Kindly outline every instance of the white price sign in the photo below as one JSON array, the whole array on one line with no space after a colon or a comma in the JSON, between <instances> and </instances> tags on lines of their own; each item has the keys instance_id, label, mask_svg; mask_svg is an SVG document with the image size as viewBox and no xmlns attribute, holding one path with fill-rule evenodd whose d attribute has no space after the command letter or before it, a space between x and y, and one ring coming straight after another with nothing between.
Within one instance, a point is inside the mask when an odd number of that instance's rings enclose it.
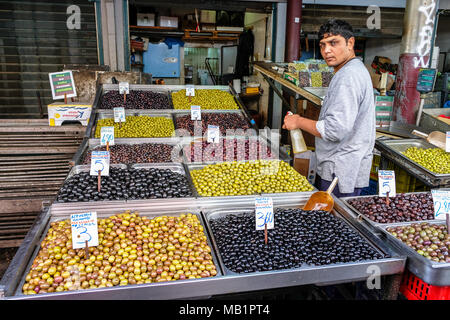
<instances>
[{"instance_id":1,"label":"white price sign","mask_svg":"<svg viewBox=\"0 0 450 320\"><path fill-rule=\"evenodd\" d=\"M101 176L109 176L110 155L109 151L92 151L91 156L91 160L90 175L98 175L99 170L100 172Z\"/></svg>"},{"instance_id":2,"label":"white price sign","mask_svg":"<svg viewBox=\"0 0 450 320\"><path fill-rule=\"evenodd\" d=\"M73 249L85 248L87 244L87 246L98 246L99 242L98 237L98 232L97 217L96 212L86 212L88 213L71 214L71 223L72 241L72 245Z\"/></svg>"},{"instance_id":3,"label":"white price sign","mask_svg":"<svg viewBox=\"0 0 450 320\"><path fill-rule=\"evenodd\" d=\"M129 83L127 82L119 82L119 93L122 94L129 94Z\"/></svg>"},{"instance_id":4,"label":"white price sign","mask_svg":"<svg viewBox=\"0 0 450 320\"><path fill-rule=\"evenodd\" d=\"M274 228L274 218L273 205L272 198L268 197L261 197L255 199L255 210L256 230L264 230L267 223L267 229L270 229Z\"/></svg>"},{"instance_id":5,"label":"white price sign","mask_svg":"<svg viewBox=\"0 0 450 320\"><path fill-rule=\"evenodd\" d=\"M192 105L191 108L191 120L193 121L197 121L201 120L201 110L200 106L196 105Z\"/></svg>"},{"instance_id":6,"label":"white price sign","mask_svg":"<svg viewBox=\"0 0 450 320\"><path fill-rule=\"evenodd\" d=\"M385 197L387 193L388 191L389 193L389 197L395 197L396 195L396 188L395 173L394 171L386 170L380 170L378 171L379 191L379 196L381 197Z\"/></svg>"},{"instance_id":7,"label":"white price sign","mask_svg":"<svg viewBox=\"0 0 450 320\"><path fill-rule=\"evenodd\" d=\"M446 134L446 152L449 152L450 154L450 131L447 131Z\"/></svg>"},{"instance_id":8,"label":"white price sign","mask_svg":"<svg viewBox=\"0 0 450 320\"><path fill-rule=\"evenodd\" d=\"M444 220L446 219L446 214L450 214L450 190L431 190L433 201L435 217L435 219Z\"/></svg>"},{"instance_id":9,"label":"white price sign","mask_svg":"<svg viewBox=\"0 0 450 320\"><path fill-rule=\"evenodd\" d=\"M106 127L101 127L101 138L100 143L103 147L103 145L107 145L108 142L110 146L113 145L114 145L114 127L112 126L104 126Z\"/></svg>"},{"instance_id":10,"label":"white price sign","mask_svg":"<svg viewBox=\"0 0 450 320\"><path fill-rule=\"evenodd\" d=\"M122 107L115 107L114 110L114 121L117 122L125 122L126 120L125 113L125 109Z\"/></svg>"},{"instance_id":11,"label":"white price sign","mask_svg":"<svg viewBox=\"0 0 450 320\"><path fill-rule=\"evenodd\" d=\"M207 142L210 143L219 143L220 133L220 131L219 126L212 125L208 125L207 134Z\"/></svg>"},{"instance_id":12,"label":"white price sign","mask_svg":"<svg viewBox=\"0 0 450 320\"><path fill-rule=\"evenodd\" d=\"M195 89L193 85L186 85L186 96L195 96Z\"/></svg>"}]
</instances>

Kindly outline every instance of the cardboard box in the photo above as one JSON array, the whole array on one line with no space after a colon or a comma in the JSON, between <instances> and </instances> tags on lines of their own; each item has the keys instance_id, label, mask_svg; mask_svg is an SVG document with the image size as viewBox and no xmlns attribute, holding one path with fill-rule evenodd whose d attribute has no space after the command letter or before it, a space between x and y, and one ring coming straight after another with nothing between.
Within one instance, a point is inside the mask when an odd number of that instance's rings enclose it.
<instances>
[{"instance_id":1,"label":"cardboard box","mask_svg":"<svg viewBox=\"0 0 450 320\"><path fill-rule=\"evenodd\" d=\"M163 27L179 28L178 27L178 17L159 16L158 19L158 26Z\"/></svg>"},{"instance_id":2,"label":"cardboard box","mask_svg":"<svg viewBox=\"0 0 450 320\"><path fill-rule=\"evenodd\" d=\"M92 104L86 103L72 103L68 104L60 103L53 103L48 106L48 112L49 126L61 126L64 121L79 121L83 126L87 126L90 118L92 108Z\"/></svg>"},{"instance_id":3,"label":"cardboard box","mask_svg":"<svg viewBox=\"0 0 450 320\"><path fill-rule=\"evenodd\" d=\"M212 10L201 10L200 17L200 22L202 23L206 23L215 24L216 22L216 11Z\"/></svg>"},{"instance_id":4,"label":"cardboard box","mask_svg":"<svg viewBox=\"0 0 450 320\"><path fill-rule=\"evenodd\" d=\"M137 16L137 25L140 26L155 26L155 14L149 13L138 13Z\"/></svg>"},{"instance_id":5,"label":"cardboard box","mask_svg":"<svg viewBox=\"0 0 450 320\"><path fill-rule=\"evenodd\" d=\"M371 77L373 88L380 89L381 89L381 74L377 74L375 70L370 66L368 66L366 65L367 70L368 70ZM388 75L387 81L386 84L386 90L390 90L395 82L395 77L391 75Z\"/></svg>"},{"instance_id":6,"label":"cardboard box","mask_svg":"<svg viewBox=\"0 0 450 320\"><path fill-rule=\"evenodd\" d=\"M310 184L314 184L316 175L317 165L316 157L314 152L310 150L297 154L294 154L294 169L301 174L306 177Z\"/></svg>"}]
</instances>

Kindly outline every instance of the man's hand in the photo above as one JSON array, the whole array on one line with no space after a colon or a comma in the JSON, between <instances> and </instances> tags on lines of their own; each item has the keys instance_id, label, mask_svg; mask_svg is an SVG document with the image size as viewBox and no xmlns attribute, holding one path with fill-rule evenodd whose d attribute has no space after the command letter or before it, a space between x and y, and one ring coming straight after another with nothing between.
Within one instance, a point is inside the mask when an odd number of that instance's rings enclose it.
<instances>
[{"instance_id":1,"label":"man's hand","mask_svg":"<svg viewBox=\"0 0 450 320\"><path fill-rule=\"evenodd\" d=\"M301 117L297 114L292 114L294 115L286 115L284 119L284 123L282 127L284 129L290 130L299 128L298 124Z\"/></svg>"}]
</instances>

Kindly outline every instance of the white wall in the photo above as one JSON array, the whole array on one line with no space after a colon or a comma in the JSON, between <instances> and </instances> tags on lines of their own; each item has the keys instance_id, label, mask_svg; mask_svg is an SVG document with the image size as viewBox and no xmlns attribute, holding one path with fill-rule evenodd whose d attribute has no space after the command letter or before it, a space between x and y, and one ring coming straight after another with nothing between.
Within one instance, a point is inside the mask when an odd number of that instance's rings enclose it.
<instances>
[{"instance_id":1,"label":"white wall","mask_svg":"<svg viewBox=\"0 0 450 320\"><path fill-rule=\"evenodd\" d=\"M367 66L371 64L375 56L382 56L387 57L391 59L393 64L397 64L399 59L401 43L401 39L388 39L370 38L366 40L365 58L364 62Z\"/></svg>"}]
</instances>

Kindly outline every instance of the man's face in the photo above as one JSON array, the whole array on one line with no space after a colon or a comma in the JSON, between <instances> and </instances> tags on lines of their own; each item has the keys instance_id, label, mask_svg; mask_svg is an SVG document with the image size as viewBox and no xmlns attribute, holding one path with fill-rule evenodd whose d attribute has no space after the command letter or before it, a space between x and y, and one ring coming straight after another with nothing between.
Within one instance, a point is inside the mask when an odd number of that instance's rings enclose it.
<instances>
[{"instance_id":1,"label":"man's face","mask_svg":"<svg viewBox=\"0 0 450 320\"><path fill-rule=\"evenodd\" d=\"M336 67L340 65L344 62L348 60L354 53L353 48L355 39L352 37L346 41L344 37L340 35L333 35L326 33L323 38L319 43L320 48L323 59L325 60L328 66L332 67Z\"/></svg>"}]
</instances>

